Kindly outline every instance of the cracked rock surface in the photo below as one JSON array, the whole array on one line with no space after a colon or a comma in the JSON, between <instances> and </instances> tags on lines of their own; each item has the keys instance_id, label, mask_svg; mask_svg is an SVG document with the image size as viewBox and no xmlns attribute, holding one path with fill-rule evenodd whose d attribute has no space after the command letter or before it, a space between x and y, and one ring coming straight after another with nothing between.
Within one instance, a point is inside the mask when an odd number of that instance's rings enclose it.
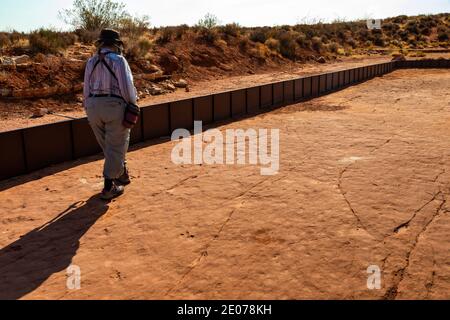
<instances>
[{"instance_id":1,"label":"cracked rock surface","mask_svg":"<svg viewBox=\"0 0 450 320\"><path fill-rule=\"evenodd\" d=\"M280 128L281 167L278 176L261 177L259 166L187 166L177 166L171 163L170 155L175 143L148 144L129 154L129 164L134 180L124 196L106 206L93 196L102 188L101 171L102 160L96 159L58 166L0 184L0 299L83 299L87 298L122 299L450 299L450 71L431 70L401 70L324 97L225 125L219 129ZM367 290L368 266L378 265L382 272L382 289ZM81 290L69 290L66 284L71 279L66 270L71 265L79 266L81 273Z\"/></svg>"}]
</instances>

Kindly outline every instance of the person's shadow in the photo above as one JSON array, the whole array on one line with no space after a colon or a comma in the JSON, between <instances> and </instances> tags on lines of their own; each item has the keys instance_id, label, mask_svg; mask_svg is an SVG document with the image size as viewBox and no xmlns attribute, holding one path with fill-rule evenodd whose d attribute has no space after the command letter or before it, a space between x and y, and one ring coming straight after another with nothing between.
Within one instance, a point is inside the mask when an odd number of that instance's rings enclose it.
<instances>
[{"instance_id":1,"label":"person's shadow","mask_svg":"<svg viewBox=\"0 0 450 320\"><path fill-rule=\"evenodd\" d=\"M14 300L19 299L35 290L53 274L68 269L79 247L80 239L96 222L103 215L108 211L108 204L96 196L91 198L86 202L79 202L75 203L51 221L40 227L33 230L15 242L0 250L0 300Z\"/></svg>"}]
</instances>

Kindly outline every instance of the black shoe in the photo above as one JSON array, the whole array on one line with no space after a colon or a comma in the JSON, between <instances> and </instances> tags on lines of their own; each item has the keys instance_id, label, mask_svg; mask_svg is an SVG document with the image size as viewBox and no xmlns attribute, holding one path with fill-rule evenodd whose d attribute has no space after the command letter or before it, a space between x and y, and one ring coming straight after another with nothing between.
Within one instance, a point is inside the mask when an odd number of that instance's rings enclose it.
<instances>
[{"instance_id":1,"label":"black shoe","mask_svg":"<svg viewBox=\"0 0 450 320\"><path fill-rule=\"evenodd\" d=\"M128 168L125 166L124 172L122 176L115 180L115 181L118 185L125 186L129 185L131 182L130 176L129 173Z\"/></svg>"},{"instance_id":2,"label":"black shoe","mask_svg":"<svg viewBox=\"0 0 450 320\"><path fill-rule=\"evenodd\" d=\"M105 187L101 194L101 199L107 201L113 200L114 199L124 194L125 188L122 186L118 185L112 180L105 180Z\"/></svg>"}]
</instances>

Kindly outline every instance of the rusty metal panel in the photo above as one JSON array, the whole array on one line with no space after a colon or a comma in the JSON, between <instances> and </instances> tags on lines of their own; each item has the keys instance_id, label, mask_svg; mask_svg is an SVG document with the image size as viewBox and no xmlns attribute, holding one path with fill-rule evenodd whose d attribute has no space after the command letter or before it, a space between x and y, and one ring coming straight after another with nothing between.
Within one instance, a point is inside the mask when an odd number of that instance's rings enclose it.
<instances>
[{"instance_id":1,"label":"rusty metal panel","mask_svg":"<svg viewBox=\"0 0 450 320\"><path fill-rule=\"evenodd\" d=\"M284 100L284 84L283 82L273 83L273 105L275 106L279 106L283 104Z\"/></svg>"},{"instance_id":2,"label":"rusty metal panel","mask_svg":"<svg viewBox=\"0 0 450 320\"><path fill-rule=\"evenodd\" d=\"M345 71L340 71L339 74L339 88L342 88L345 84Z\"/></svg>"},{"instance_id":3,"label":"rusty metal panel","mask_svg":"<svg viewBox=\"0 0 450 320\"><path fill-rule=\"evenodd\" d=\"M366 81L368 78L368 67L363 67L363 81Z\"/></svg>"},{"instance_id":4,"label":"rusty metal panel","mask_svg":"<svg viewBox=\"0 0 450 320\"><path fill-rule=\"evenodd\" d=\"M240 90L234 91L231 94L231 98L232 116L237 116L246 114L246 105L247 103L246 90L244 89Z\"/></svg>"},{"instance_id":5,"label":"rusty metal panel","mask_svg":"<svg viewBox=\"0 0 450 320\"><path fill-rule=\"evenodd\" d=\"M293 80L289 80L284 82L284 102L287 103L291 103L295 101L295 81Z\"/></svg>"},{"instance_id":6,"label":"rusty metal panel","mask_svg":"<svg viewBox=\"0 0 450 320\"><path fill-rule=\"evenodd\" d=\"M169 106L168 102L163 104L155 105L142 108L143 126L143 140L146 140L158 138L166 136L170 136L171 132L170 123Z\"/></svg>"},{"instance_id":7,"label":"rusty metal panel","mask_svg":"<svg viewBox=\"0 0 450 320\"><path fill-rule=\"evenodd\" d=\"M100 153L102 151L89 124L88 120L85 118L72 121L71 125L72 125L73 146L74 158L76 159Z\"/></svg>"},{"instance_id":8,"label":"rusty metal panel","mask_svg":"<svg viewBox=\"0 0 450 320\"><path fill-rule=\"evenodd\" d=\"M170 118L171 130L172 132L177 129L187 129L189 130L193 128L193 106L192 99L185 99L187 100L182 100L170 103Z\"/></svg>"},{"instance_id":9,"label":"rusty metal panel","mask_svg":"<svg viewBox=\"0 0 450 320\"><path fill-rule=\"evenodd\" d=\"M294 81L295 101L298 101L302 99L303 97L303 79L297 79Z\"/></svg>"},{"instance_id":10,"label":"rusty metal panel","mask_svg":"<svg viewBox=\"0 0 450 320\"><path fill-rule=\"evenodd\" d=\"M431 60L430 65L431 68L438 68L440 64L439 61L440 60Z\"/></svg>"},{"instance_id":11,"label":"rusty metal panel","mask_svg":"<svg viewBox=\"0 0 450 320\"><path fill-rule=\"evenodd\" d=\"M247 93L247 113L249 114L253 114L258 112L260 108L260 86L246 89Z\"/></svg>"},{"instance_id":12,"label":"rusty metal panel","mask_svg":"<svg viewBox=\"0 0 450 320\"><path fill-rule=\"evenodd\" d=\"M209 96L199 97L193 99L194 111L194 121L201 121L205 124L208 124L213 122L213 98L210 94Z\"/></svg>"},{"instance_id":13,"label":"rusty metal panel","mask_svg":"<svg viewBox=\"0 0 450 320\"><path fill-rule=\"evenodd\" d=\"M312 78L310 77L308 77L303 79L303 96L304 98L308 98L311 96L312 90L311 92L312 86Z\"/></svg>"},{"instance_id":14,"label":"rusty metal panel","mask_svg":"<svg viewBox=\"0 0 450 320\"><path fill-rule=\"evenodd\" d=\"M328 92L332 91L333 87L333 73L329 73L327 74L326 75L326 91Z\"/></svg>"},{"instance_id":15,"label":"rusty metal panel","mask_svg":"<svg viewBox=\"0 0 450 320\"><path fill-rule=\"evenodd\" d=\"M349 72L349 83L352 84L355 82L355 69L351 69Z\"/></svg>"},{"instance_id":16,"label":"rusty metal panel","mask_svg":"<svg viewBox=\"0 0 450 320\"><path fill-rule=\"evenodd\" d=\"M339 88L339 72L333 72L332 77L333 81L333 85L332 86L333 90L335 90Z\"/></svg>"},{"instance_id":17,"label":"rusty metal panel","mask_svg":"<svg viewBox=\"0 0 450 320\"><path fill-rule=\"evenodd\" d=\"M326 74L323 74L319 76L319 94L324 94L326 91Z\"/></svg>"},{"instance_id":18,"label":"rusty metal panel","mask_svg":"<svg viewBox=\"0 0 450 320\"><path fill-rule=\"evenodd\" d=\"M0 133L0 180L2 180L21 175L27 172L24 149L23 138L23 130L15 130L15 131Z\"/></svg>"},{"instance_id":19,"label":"rusty metal panel","mask_svg":"<svg viewBox=\"0 0 450 320\"><path fill-rule=\"evenodd\" d=\"M222 93L214 95L214 121L219 121L231 118L231 96L230 92L225 92L227 93Z\"/></svg>"},{"instance_id":20,"label":"rusty metal panel","mask_svg":"<svg viewBox=\"0 0 450 320\"><path fill-rule=\"evenodd\" d=\"M355 72L355 79L357 83L358 81L358 83L362 81L362 70L364 70L360 67L356 69Z\"/></svg>"},{"instance_id":21,"label":"rusty metal panel","mask_svg":"<svg viewBox=\"0 0 450 320\"><path fill-rule=\"evenodd\" d=\"M368 78L371 79L374 77L374 68L373 66L369 66L368 69Z\"/></svg>"},{"instance_id":22,"label":"rusty metal panel","mask_svg":"<svg viewBox=\"0 0 450 320\"><path fill-rule=\"evenodd\" d=\"M74 159L73 158L72 148L71 121L66 121L57 123L24 129L24 136L26 160L28 170L32 171L43 168L47 166L60 163Z\"/></svg>"},{"instance_id":23,"label":"rusty metal panel","mask_svg":"<svg viewBox=\"0 0 450 320\"><path fill-rule=\"evenodd\" d=\"M311 79L311 94L314 98L315 97L319 95L319 84L320 76L318 75L316 76L312 76Z\"/></svg>"},{"instance_id":24,"label":"rusty metal panel","mask_svg":"<svg viewBox=\"0 0 450 320\"><path fill-rule=\"evenodd\" d=\"M344 84L345 86L349 84L350 82L350 70L345 70L344 77Z\"/></svg>"},{"instance_id":25,"label":"rusty metal panel","mask_svg":"<svg viewBox=\"0 0 450 320\"><path fill-rule=\"evenodd\" d=\"M265 85L261 86L261 108L267 108L272 106L273 104L273 88L272 84L268 84L270 85Z\"/></svg>"}]
</instances>

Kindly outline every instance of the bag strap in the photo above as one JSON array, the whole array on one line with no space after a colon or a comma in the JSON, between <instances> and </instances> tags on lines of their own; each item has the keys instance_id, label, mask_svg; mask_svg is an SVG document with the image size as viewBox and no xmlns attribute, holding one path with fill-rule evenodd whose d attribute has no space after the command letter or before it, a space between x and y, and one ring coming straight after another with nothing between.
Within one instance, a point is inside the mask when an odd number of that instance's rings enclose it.
<instances>
[{"instance_id":1,"label":"bag strap","mask_svg":"<svg viewBox=\"0 0 450 320\"><path fill-rule=\"evenodd\" d=\"M117 82L118 80L118 79L114 72L107 62L105 61L105 57L109 54L110 54L113 52L101 53L99 51L98 56L99 57L94 66L91 73L90 78L91 78L93 73L98 65L101 63L104 65L114 78Z\"/></svg>"}]
</instances>

